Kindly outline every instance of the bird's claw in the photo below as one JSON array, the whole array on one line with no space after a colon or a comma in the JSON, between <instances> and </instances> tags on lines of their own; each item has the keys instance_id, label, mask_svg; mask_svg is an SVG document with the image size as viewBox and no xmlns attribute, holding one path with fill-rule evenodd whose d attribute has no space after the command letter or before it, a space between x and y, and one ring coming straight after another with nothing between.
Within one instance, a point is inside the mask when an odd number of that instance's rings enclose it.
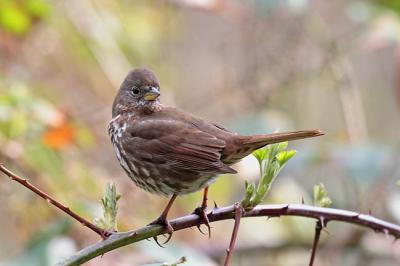
<instances>
[{"instance_id":1,"label":"bird's claw","mask_svg":"<svg viewBox=\"0 0 400 266\"><path fill-rule=\"evenodd\" d=\"M164 248L166 247L164 245L168 243L172 237L172 233L168 233L168 237L165 238L167 238L162 244L158 241L158 237L156 236L153 237L154 240L159 247ZM165 236L164 234L163 236Z\"/></svg>"},{"instance_id":2,"label":"bird's claw","mask_svg":"<svg viewBox=\"0 0 400 266\"><path fill-rule=\"evenodd\" d=\"M196 226L201 234L206 235L206 233L201 229L201 225L199 224L197 225Z\"/></svg>"},{"instance_id":3,"label":"bird's claw","mask_svg":"<svg viewBox=\"0 0 400 266\"><path fill-rule=\"evenodd\" d=\"M210 239L211 237L211 228L208 217L206 213L206 206L202 206L197 208L196 208L193 213L199 216L201 221L202 221L207 228L208 232L208 235ZM197 227L200 233L202 233L203 235L207 235L206 234L201 228L201 224L198 224Z\"/></svg>"},{"instance_id":4,"label":"bird's claw","mask_svg":"<svg viewBox=\"0 0 400 266\"><path fill-rule=\"evenodd\" d=\"M101 236L102 240L105 240L109 237L115 233L117 232L115 231L108 231L103 229L100 233L100 238Z\"/></svg>"},{"instance_id":5,"label":"bird's claw","mask_svg":"<svg viewBox=\"0 0 400 266\"><path fill-rule=\"evenodd\" d=\"M157 245L161 247L161 248L165 248L165 246L162 246L168 243L172 237L174 230L169 221L165 218L160 216L159 218L149 224L150 225L160 225L164 226L165 230L168 235L167 239L161 244L160 243L158 240L157 236L154 236L153 238Z\"/></svg>"}]
</instances>

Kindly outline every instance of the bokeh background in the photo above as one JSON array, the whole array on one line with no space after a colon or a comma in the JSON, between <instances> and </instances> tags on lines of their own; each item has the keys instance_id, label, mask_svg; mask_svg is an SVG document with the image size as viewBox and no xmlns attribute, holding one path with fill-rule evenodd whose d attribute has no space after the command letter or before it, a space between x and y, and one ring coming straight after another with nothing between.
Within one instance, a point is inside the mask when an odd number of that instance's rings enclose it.
<instances>
[{"instance_id":1,"label":"bokeh background","mask_svg":"<svg viewBox=\"0 0 400 266\"><path fill-rule=\"evenodd\" d=\"M159 215L167 200L140 190L128 179L117 163L106 129L111 116L111 104L121 81L130 69L145 65L157 73L161 81L163 103L176 106L241 133L254 133L319 128L326 132L326 136L316 139L293 142L290 147L298 151L275 183L266 203L312 203L312 186L321 182L325 184L333 201L333 207L368 213L395 223L400 223L400 188L395 184L400 178L400 0L355 1L351 0L326 1L322 0L132 0L116 1L94 0L0 0L0 161L90 220L101 215L100 199L108 182L115 182L122 198L119 202L118 228L122 231L145 225ZM0 175L0 265L50 265L86 246L99 240L97 236L16 183ZM232 265L307 265L313 236L315 220L282 217L246 219L242 221ZM86 265L136 265L175 261L185 255L189 261L185 265L220 265L229 242L233 221L214 223L210 240L195 230L178 231L164 250L151 241L144 241L107 254L91 261ZM388 236L350 225L331 223L324 234L317 255L316 265L398 265L400 261L400 244ZM241 200L244 190L244 179L256 180L258 171L255 160L249 157L236 166L240 174L220 177L210 190L210 206L214 200L221 206ZM171 218L189 213L200 204L201 192L178 199L170 214Z\"/></svg>"}]
</instances>

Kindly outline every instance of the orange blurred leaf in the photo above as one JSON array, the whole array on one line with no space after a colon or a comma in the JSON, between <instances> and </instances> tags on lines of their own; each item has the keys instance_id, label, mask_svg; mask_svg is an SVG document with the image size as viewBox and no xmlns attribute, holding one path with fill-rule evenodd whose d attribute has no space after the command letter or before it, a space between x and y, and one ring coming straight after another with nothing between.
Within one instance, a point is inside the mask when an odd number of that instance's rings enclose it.
<instances>
[{"instance_id":1,"label":"orange blurred leaf","mask_svg":"<svg viewBox=\"0 0 400 266\"><path fill-rule=\"evenodd\" d=\"M62 149L74 142L74 129L68 122L64 122L58 126L49 128L43 135L43 140L44 144L51 148L56 149Z\"/></svg>"}]
</instances>

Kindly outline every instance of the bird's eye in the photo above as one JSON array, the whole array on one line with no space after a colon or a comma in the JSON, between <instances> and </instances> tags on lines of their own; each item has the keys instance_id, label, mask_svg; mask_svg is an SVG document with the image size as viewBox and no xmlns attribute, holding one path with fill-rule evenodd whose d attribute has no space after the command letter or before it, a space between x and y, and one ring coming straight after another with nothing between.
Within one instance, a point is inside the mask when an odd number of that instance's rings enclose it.
<instances>
[{"instance_id":1,"label":"bird's eye","mask_svg":"<svg viewBox=\"0 0 400 266\"><path fill-rule=\"evenodd\" d=\"M139 89L135 88L133 90L133 94L137 95L138 93L139 95Z\"/></svg>"}]
</instances>

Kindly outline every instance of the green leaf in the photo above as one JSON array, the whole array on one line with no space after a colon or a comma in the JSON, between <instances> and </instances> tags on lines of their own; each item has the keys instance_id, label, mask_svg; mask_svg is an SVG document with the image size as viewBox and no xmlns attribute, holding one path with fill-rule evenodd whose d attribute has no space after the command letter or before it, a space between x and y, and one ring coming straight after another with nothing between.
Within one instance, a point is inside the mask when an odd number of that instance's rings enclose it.
<instances>
[{"instance_id":1,"label":"green leaf","mask_svg":"<svg viewBox=\"0 0 400 266\"><path fill-rule=\"evenodd\" d=\"M281 151L277 156L278 163L279 163L281 167L285 165L297 152L298 151L293 150L289 150L291 151Z\"/></svg>"},{"instance_id":2,"label":"green leaf","mask_svg":"<svg viewBox=\"0 0 400 266\"><path fill-rule=\"evenodd\" d=\"M287 149L288 144L287 140L286 142L277 143L277 147L278 153L279 153Z\"/></svg>"},{"instance_id":3,"label":"green leaf","mask_svg":"<svg viewBox=\"0 0 400 266\"><path fill-rule=\"evenodd\" d=\"M245 208L249 206L250 206L251 199L253 196L255 189L255 184L253 182L249 184L247 180L245 180L245 196L243 200L242 201L242 206Z\"/></svg>"},{"instance_id":4,"label":"green leaf","mask_svg":"<svg viewBox=\"0 0 400 266\"><path fill-rule=\"evenodd\" d=\"M259 164L261 164L263 160L264 161L267 154L267 148L265 147L266 148L262 148L255 151L253 151L252 155L258 160Z\"/></svg>"},{"instance_id":5,"label":"green leaf","mask_svg":"<svg viewBox=\"0 0 400 266\"><path fill-rule=\"evenodd\" d=\"M118 209L117 204L118 201L121 197L121 195L117 194L115 184L113 183L111 184L107 184L105 192L105 194L101 200L103 209L103 216L104 217L95 219L95 223L100 227L105 230L110 231L116 231L117 227L116 222L117 213Z\"/></svg>"},{"instance_id":6,"label":"green leaf","mask_svg":"<svg viewBox=\"0 0 400 266\"><path fill-rule=\"evenodd\" d=\"M314 204L315 206L324 207L328 207L332 204L332 200L329 198L328 193L328 192L323 184L324 183L321 183L317 185L314 185L314 190L313 188L314 194Z\"/></svg>"},{"instance_id":7,"label":"green leaf","mask_svg":"<svg viewBox=\"0 0 400 266\"><path fill-rule=\"evenodd\" d=\"M251 208L261 203L268 193L271 187L273 182L276 178L279 173L284 166L296 153L294 150L286 151L289 142L283 142L269 145L263 148L253 152L253 156L255 156L259 163L260 173L260 177L257 188L254 183L249 184L246 179L245 184L245 195L241 205L245 208Z\"/></svg>"},{"instance_id":8,"label":"green leaf","mask_svg":"<svg viewBox=\"0 0 400 266\"><path fill-rule=\"evenodd\" d=\"M260 184L257 188L257 189L254 196L251 200L252 206L255 206L262 202L262 201L266 195L269 189L269 185L265 184Z\"/></svg>"}]
</instances>

